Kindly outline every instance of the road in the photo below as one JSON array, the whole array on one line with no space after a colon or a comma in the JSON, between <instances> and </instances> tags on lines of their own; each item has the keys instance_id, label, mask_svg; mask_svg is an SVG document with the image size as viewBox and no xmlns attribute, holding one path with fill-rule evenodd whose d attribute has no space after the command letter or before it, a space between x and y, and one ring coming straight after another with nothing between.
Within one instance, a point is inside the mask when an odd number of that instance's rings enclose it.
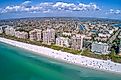
<instances>
[{"instance_id":1,"label":"road","mask_svg":"<svg viewBox=\"0 0 121 80\"><path fill-rule=\"evenodd\" d=\"M109 40L108 43L112 43L114 41L121 30L120 28Z\"/></svg>"}]
</instances>

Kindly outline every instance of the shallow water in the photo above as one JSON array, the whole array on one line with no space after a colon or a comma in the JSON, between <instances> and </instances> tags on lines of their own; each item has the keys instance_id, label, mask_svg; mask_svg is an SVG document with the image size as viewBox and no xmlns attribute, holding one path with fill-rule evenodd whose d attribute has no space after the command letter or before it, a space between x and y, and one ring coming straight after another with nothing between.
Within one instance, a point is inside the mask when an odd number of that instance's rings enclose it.
<instances>
[{"instance_id":1,"label":"shallow water","mask_svg":"<svg viewBox=\"0 0 121 80\"><path fill-rule=\"evenodd\" d=\"M121 80L121 75L109 73L107 72L98 71L82 67L81 67L74 65L69 64L58 61L45 57L36 55L29 51L19 48L3 43L0 43L0 80Z\"/></svg>"}]
</instances>

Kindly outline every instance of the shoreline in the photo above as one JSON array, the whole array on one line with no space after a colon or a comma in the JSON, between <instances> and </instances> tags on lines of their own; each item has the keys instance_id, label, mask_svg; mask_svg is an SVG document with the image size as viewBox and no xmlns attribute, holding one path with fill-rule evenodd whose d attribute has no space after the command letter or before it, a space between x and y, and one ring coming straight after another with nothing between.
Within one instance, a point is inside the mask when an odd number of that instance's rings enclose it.
<instances>
[{"instance_id":1,"label":"shoreline","mask_svg":"<svg viewBox=\"0 0 121 80\"><path fill-rule=\"evenodd\" d=\"M104 71L114 73L121 74L121 64L117 63L107 60L102 60L93 58L85 57L87 56L76 55L69 53L55 50L41 46L34 45L25 43L12 40L4 38L1 38L0 36L0 42L6 43L11 45L25 49L36 53L33 54L41 55L49 58L53 58L53 59L65 62L71 64L73 64L87 68L93 69L96 70Z\"/></svg>"}]
</instances>

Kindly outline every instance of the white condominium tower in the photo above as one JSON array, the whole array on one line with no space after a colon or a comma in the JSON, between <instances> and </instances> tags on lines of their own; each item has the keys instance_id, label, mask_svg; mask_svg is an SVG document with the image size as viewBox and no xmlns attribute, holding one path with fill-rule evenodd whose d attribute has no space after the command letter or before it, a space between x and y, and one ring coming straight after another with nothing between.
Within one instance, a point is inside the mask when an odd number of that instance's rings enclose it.
<instances>
[{"instance_id":1,"label":"white condominium tower","mask_svg":"<svg viewBox=\"0 0 121 80\"><path fill-rule=\"evenodd\" d=\"M43 43L46 44L50 45L55 42L55 30L53 29L46 29L48 30L44 30L43 33Z\"/></svg>"},{"instance_id":2,"label":"white condominium tower","mask_svg":"<svg viewBox=\"0 0 121 80\"><path fill-rule=\"evenodd\" d=\"M30 41L31 40L41 41L42 39L42 30L36 29L35 29L29 32Z\"/></svg>"},{"instance_id":3,"label":"white condominium tower","mask_svg":"<svg viewBox=\"0 0 121 80\"><path fill-rule=\"evenodd\" d=\"M73 35L71 39L71 48L77 50L81 50L83 46L83 41L84 35L76 34L77 35Z\"/></svg>"}]
</instances>

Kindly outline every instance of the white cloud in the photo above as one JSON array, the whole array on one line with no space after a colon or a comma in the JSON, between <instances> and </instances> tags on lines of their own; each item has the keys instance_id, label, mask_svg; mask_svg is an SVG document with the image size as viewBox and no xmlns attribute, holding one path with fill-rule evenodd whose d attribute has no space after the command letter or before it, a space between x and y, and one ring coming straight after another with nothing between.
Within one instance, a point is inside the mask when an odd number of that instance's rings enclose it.
<instances>
[{"instance_id":1,"label":"white cloud","mask_svg":"<svg viewBox=\"0 0 121 80\"><path fill-rule=\"evenodd\" d=\"M121 14L121 11L120 10L116 10L115 13L117 14Z\"/></svg>"},{"instance_id":2,"label":"white cloud","mask_svg":"<svg viewBox=\"0 0 121 80\"><path fill-rule=\"evenodd\" d=\"M60 7L62 8L69 7L67 8L72 7L76 7L76 5L72 3L66 3L62 2L58 2L54 4L53 7Z\"/></svg>"},{"instance_id":3,"label":"white cloud","mask_svg":"<svg viewBox=\"0 0 121 80\"><path fill-rule=\"evenodd\" d=\"M98 6L95 4L89 3L91 4L86 4L80 3L78 4L70 3L58 2L54 4L53 7L59 9L66 10L70 10L74 11L72 10L76 11L77 9L77 11L88 10L100 10Z\"/></svg>"},{"instance_id":4,"label":"white cloud","mask_svg":"<svg viewBox=\"0 0 121 80\"><path fill-rule=\"evenodd\" d=\"M115 15L120 14L121 14L121 10L116 9L118 10L111 9L105 14L117 14Z\"/></svg>"},{"instance_id":5,"label":"white cloud","mask_svg":"<svg viewBox=\"0 0 121 80\"><path fill-rule=\"evenodd\" d=\"M111 13L115 10L112 9L110 9L110 13Z\"/></svg>"},{"instance_id":6,"label":"white cloud","mask_svg":"<svg viewBox=\"0 0 121 80\"><path fill-rule=\"evenodd\" d=\"M23 5L27 5L31 3L31 1L26 1L21 4Z\"/></svg>"},{"instance_id":7,"label":"white cloud","mask_svg":"<svg viewBox=\"0 0 121 80\"><path fill-rule=\"evenodd\" d=\"M91 4L85 4L81 3L77 4L72 3L58 2L55 3L49 2L40 3L39 5L33 5L35 6L29 5L27 4L31 3L31 1L26 1L22 3L23 4L12 6L8 6L4 8L1 10L0 9L1 13L17 12L42 12L46 13L52 11L50 12L55 11L92 11L90 10L94 11L99 10L101 9L95 4L89 3Z\"/></svg>"},{"instance_id":8,"label":"white cloud","mask_svg":"<svg viewBox=\"0 0 121 80\"><path fill-rule=\"evenodd\" d=\"M3 13L16 12L29 11L30 8L25 8L25 6L8 6L2 10L2 14Z\"/></svg>"},{"instance_id":9,"label":"white cloud","mask_svg":"<svg viewBox=\"0 0 121 80\"><path fill-rule=\"evenodd\" d=\"M46 10L48 11L43 11L43 13L48 13L52 11L50 10Z\"/></svg>"}]
</instances>

